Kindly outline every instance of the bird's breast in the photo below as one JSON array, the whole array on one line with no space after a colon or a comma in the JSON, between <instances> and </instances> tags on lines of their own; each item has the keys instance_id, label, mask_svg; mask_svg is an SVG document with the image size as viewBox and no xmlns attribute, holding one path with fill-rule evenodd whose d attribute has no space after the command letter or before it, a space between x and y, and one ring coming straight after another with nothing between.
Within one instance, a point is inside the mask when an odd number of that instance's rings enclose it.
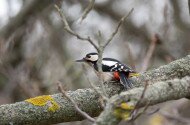
<instances>
[{"instance_id":1,"label":"bird's breast","mask_svg":"<svg viewBox=\"0 0 190 125\"><path fill-rule=\"evenodd\" d=\"M109 81L113 80L114 74L113 76L113 72L103 72L102 75L104 81Z\"/></svg>"}]
</instances>

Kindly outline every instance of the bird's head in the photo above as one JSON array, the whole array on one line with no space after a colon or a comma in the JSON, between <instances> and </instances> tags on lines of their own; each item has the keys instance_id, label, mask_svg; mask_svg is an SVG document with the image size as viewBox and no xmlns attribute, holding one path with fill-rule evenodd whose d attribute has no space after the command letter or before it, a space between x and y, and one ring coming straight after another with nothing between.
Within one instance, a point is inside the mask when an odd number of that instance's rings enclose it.
<instances>
[{"instance_id":1,"label":"bird's head","mask_svg":"<svg viewBox=\"0 0 190 125\"><path fill-rule=\"evenodd\" d=\"M83 62L92 63L96 63L98 60L98 53L90 53L86 54L86 55L83 59L77 60L75 61L78 62Z\"/></svg>"}]
</instances>

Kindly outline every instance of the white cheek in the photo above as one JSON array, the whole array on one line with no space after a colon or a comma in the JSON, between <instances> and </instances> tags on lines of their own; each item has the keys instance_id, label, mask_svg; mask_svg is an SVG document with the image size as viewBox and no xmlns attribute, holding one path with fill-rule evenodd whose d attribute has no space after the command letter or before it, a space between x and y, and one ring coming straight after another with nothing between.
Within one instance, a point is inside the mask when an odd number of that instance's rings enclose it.
<instances>
[{"instance_id":1,"label":"white cheek","mask_svg":"<svg viewBox=\"0 0 190 125\"><path fill-rule=\"evenodd\" d=\"M90 60L93 61L99 60L98 59L98 55L94 55L92 56L91 56Z\"/></svg>"}]
</instances>

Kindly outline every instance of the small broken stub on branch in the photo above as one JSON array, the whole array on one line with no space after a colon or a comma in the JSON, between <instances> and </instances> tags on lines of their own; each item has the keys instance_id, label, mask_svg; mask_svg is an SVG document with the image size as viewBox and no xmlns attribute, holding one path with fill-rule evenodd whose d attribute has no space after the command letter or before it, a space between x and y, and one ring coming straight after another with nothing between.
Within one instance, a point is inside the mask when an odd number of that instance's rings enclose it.
<instances>
[{"instance_id":1,"label":"small broken stub on branch","mask_svg":"<svg viewBox=\"0 0 190 125\"><path fill-rule=\"evenodd\" d=\"M60 108L59 104L55 101L53 97L49 95L44 95L40 96L32 98L25 100L25 101L34 105L35 106L48 106L48 111L50 111L54 112Z\"/></svg>"}]
</instances>

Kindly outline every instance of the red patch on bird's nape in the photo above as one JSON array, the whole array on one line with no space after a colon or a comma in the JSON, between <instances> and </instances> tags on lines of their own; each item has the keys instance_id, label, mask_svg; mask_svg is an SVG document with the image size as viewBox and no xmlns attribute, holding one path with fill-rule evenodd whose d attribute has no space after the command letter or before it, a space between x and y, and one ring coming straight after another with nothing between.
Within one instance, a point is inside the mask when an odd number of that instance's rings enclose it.
<instances>
[{"instance_id":1,"label":"red patch on bird's nape","mask_svg":"<svg viewBox=\"0 0 190 125\"><path fill-rule=\"evenodd\" d=\"M116 80L120 80L119 73L118 72L114 72L113 74L114 76L115 81Z\"/></svg>"}]
</instances>

